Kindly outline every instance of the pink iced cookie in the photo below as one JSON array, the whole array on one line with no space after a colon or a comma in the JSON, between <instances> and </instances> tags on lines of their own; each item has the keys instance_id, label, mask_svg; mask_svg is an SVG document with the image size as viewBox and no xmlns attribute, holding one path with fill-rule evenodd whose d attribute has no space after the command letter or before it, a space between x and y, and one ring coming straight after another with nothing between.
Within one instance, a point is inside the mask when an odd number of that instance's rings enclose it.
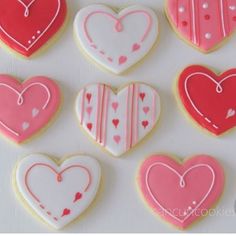
<instances>
[{"instance_id":1,"label":"pink iced cookie","mask_svg":"<svg viewBox=\"0 0 236 236\"><path fill-rule=\"evenodd\" d=\"M182 38L189 42L194 46L204 52L208 52L213 50L228 37L233 33L236 27L236 0L198 0L200 1L192 0L166 0L166 12L169 20L177 33L181 35Z\"/></svg>"},{"instance_id":2,"label":"pink iced cookie","mask_svg":"<svg viewBox=\"0 0 236 236\"><path fill-rule=\"evenodd\" d=\"M40 76L29 79L22 84L14 78L10 76L6 75L0 75L0 132L15 142L20 143L28 139L37 132L48 124L48 123L55 114L59 108L61 100L60 92L58 87L53 81L48 78Z\"/></svg>"},{"instance_id":3,"label":"pink iced cookie","mask_svg":"<svg viewBox=\"0 0 236 236\"><path fill-rule=\"evenodd\" d=\"M168 156L160 155L153 155L146 160L141 166L138 178L138 184L143 196L150 207L165 220L178 227L184 229L208 212L208 210L212 207L222 194L224 186L224 173L222 168L218 162L211 157L204 155L196 156L184 162L182 165L177 162Z\"/></svg>"}]
</instances>

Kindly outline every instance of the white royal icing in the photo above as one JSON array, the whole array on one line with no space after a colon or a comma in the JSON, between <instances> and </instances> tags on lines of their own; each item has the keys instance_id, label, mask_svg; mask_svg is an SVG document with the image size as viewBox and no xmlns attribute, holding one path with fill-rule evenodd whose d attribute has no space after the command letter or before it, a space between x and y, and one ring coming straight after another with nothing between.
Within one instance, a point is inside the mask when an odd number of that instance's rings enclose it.
<instances>
[{"instance_id":1,"label":"white royal icing","mask_svg":"<svg viewBox=\"0 0 236 236\"><path fill-rule=\"evenodd\" d=\"M158 20L154 11L146 7L135 5L124 9L117 14L111 9L103 5L91 5L79 11L75 19L74 24L75 35L78 40L81 47L94 61L108 70L116 74L120 74L138 62L150 51L157 39L159 33Z\"/></svg>"},{"instance_id":2,"label":"white royal icing","mask_svg":"<svg viewBox=\"0 0 236 236\"><path fill-rule=\"evenodd\" d=\"M60 229L74 220L91 204L95 197L99 187L101 174L100 166L96 160L87 156L74 156L66 160L59 166L49 158L41 154L32 154L22 160L17 167L16 174L16 185L19 193L36 214L40 216L45 222L57 229Z\"/></svg>"}]
</instances>

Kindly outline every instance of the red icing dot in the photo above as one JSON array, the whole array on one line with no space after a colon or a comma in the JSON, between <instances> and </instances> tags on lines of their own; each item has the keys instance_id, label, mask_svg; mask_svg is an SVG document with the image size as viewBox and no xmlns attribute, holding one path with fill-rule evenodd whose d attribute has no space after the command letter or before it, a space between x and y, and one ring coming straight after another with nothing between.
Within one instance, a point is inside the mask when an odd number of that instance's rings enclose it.
<instances>
[{"instance_id":1,"label":"red icing dot","mask_svg":"<svg viewBox=\"0 0 236 236\"><path fill-rule=\"evenodd\" d=\"M210 15L206 15L204 16L205 20L209 20L210 19Z\"/></svg>"},{"instance_id":2,"label":"red icing dot","mask_svg":"<svg viewBox=\"0 0 236 236\"><path fill-rule=\"evenodd\" d=\"M233 19L233 21L236 21L236 16L234 16Z\"/></svg>"},{"instance_id":3,"label":"red icing dot","mask_svg":"<svg viewBox=\"0 0 236 236\"><path fill-rule=\"evenodd\" d=\"M187 21L183 21L182 24L183 26L187 26L188 24L188 22Z\"/></svg>"}]
</instances>

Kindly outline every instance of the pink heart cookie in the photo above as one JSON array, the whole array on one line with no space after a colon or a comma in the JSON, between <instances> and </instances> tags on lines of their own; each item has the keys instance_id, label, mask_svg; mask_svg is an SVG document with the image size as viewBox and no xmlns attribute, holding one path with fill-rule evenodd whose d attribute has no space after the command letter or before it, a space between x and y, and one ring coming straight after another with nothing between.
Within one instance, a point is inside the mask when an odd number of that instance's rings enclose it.
<instances>
[{"instance_id":1,"label":"pink heart cookie","mask_svg":"<svg viewBox=\"0 0 236 236\"><path fill-rule=\"evenodd\" d=\"M93 158L86 156L74 156L67 159L59 166L51 159L41 154L31 154L22 160L17 166L15 176L16 190L34 212L47 223L57 229L61 229L81 215L87 208L95 198L100 182L101 171L98 162Z\"/></svg>"},{"instance_id":2,"label":"pink heart cookie","mask_svg":"<svg viewBox=\"0 0 236 236\"><path fill-rule=\"evenodd\" d=\"M123 9L118 13L113 11L112 9L104 5L93 4L80 10L75 18L74 25L75 34L81 48L99 65L116 74L121 74L137 63L148 54L157 40L159 33L158 20L154 11L144 6L136 5Z\"/></svg>"},{"instance_id":3,"label":"pink heart cookie","mask_svg":"<svg viewBox=\"0 0 236 236\"><path fill-rule=\"evenodd\" d=\"M0 75L0 132L15 142L20 143L30 138L49 123L49 122L58 110L61 102L61 97L59 89L55 82L46 77L38 76L27 80L22 84L14 78L10 76L6 75Z\"/></svg>"},{"instance_id":4,"label":"pink heart cookie","mask_svg":"<svg viewBox=\"0 0 236 236\"><path fill-rule=\"evenodd\" d=\"M169 20L175 31L186 41L190 43L195 47L206 53L212 51L221 45L225 39L232 35L236 28L236 0L206 0L202 1L192 0L166 0L166 13Z\"/></svg>"},{"instance_id":5,"label":"pink heart cookie","mask_svg":"<svg viewBox=\"0 0 236 236\"><path fill-rule=\"evenodd\" d=\"M86 87L79 92L76 102L76 112L81 126L89 135L94 140L108 151L115 156L120 156L132 148L148 134L155 127L160 115L160 99L156 90L146 84L138 83L133 83L114 93L110 87L104 84L93 84ZM88 107L92 108L90 115L86 112Z\"/></svg>"},{"instance_id":6,"label":"pink heart cookie","mask_svg":"<svg viewBox=\"0 0 236 236\"><path fill-rule=\"evenodd\" d=\"M162 155L153 155L143 162L139 171L138 180L139 187L145 200L152 209L165 220L178 227L184 229L201 217L207 214L209 209L214 206L214 205L222 194L224 186L224 173L222 168L218 162L213 158L209 156L203 155L196 156L188 160L181 164L168 156Z\"/></svg>"}]
</instances>

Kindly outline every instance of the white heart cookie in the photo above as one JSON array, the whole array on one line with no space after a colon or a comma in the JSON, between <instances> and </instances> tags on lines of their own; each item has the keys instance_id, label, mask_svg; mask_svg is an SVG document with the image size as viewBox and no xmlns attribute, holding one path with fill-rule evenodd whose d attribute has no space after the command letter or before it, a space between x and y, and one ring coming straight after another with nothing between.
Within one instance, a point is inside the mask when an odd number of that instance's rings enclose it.
<instances>
[{"instance_id":1,"label":"white heart cookie","mask_svg":"<svg viewBox=\"0 0 236 236\"><path fill-rule=\"evenodd\" d=\"M74 220L91 204L95 197L99 187L101 174L100 166L96 160L87 156L74 156L66 160L59 166L51 159L41 154L31 154L19 163L16 170L15 180L17 191L31 208L38 215L47 223L57 229L60 229Z\"/></svg>"},{"instance_id":2,"label":"white heart cookie","mask_svg":"<svg viewBox=\"0 0 236 236\"><path fill-rule=\"evenodd\" d=\"M125 71L138 62L151 50L157 40L159 33L158 21L157 16L154 11L149 8L143 6L135 5L124 9L118 13L114 12L111 8L103 5L91 5L79 11L75 19L74 24L75 35L79 42L80 47L98 64L110 71L116 74L120 74Z\"/></svg>"},{"instance_id":3,"label":"white heart cookie","mask_svg":"<svg viewBox=\"0 0 236 236\"><path fill-rule=\"evenodd\" d=\"M108 151L115 156L120 156L132 148L148 134L155 127L160 115L160 98L156 90L146 84L140 83L132 83L127 86L116 93L115 94L109 86L102 84L93 84L86 87L79 92L76 102L76 112L81 126L92 138L94 140Z\"/></svg>"}]
</instances>

